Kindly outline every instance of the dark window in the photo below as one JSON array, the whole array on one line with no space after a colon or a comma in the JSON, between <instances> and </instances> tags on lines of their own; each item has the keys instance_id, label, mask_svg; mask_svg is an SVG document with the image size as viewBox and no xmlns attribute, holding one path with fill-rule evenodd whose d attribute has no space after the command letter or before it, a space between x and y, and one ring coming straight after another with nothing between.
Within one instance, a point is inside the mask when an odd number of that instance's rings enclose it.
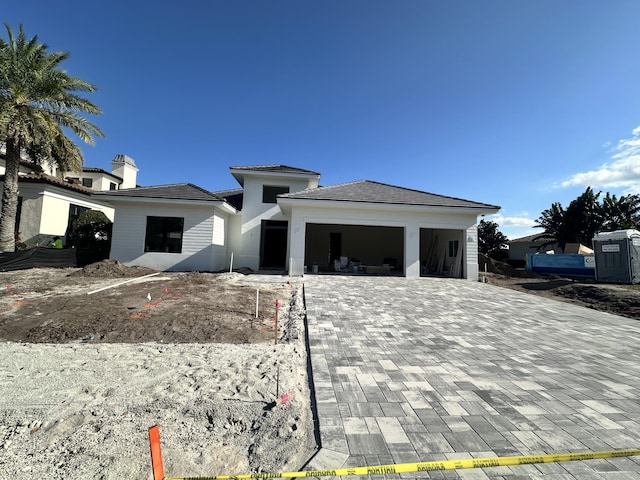
<instances>
[{"instance_id":1,"label":"dark window","mask_svg":"<svg viewBox=\"0 0 640 480\"><path fill-rule=\"evenodd\" d=\"M458 240L448 241L448 251L449 249L448 256L451 257L456 257L458 252L459 242Z\"/></svg>"},{"instance_id":2,"label":"dark window","mask_svg":"<svg viewBox=\"0 0 640 480\"><path fill-rule=\"evenodd\" d=\"M145 240L145 252L158 252L181 253L184 222L184 218L178 217L162 217L148 216L147 220Z\"/></svg>"},{"instance_id":3,"label":"dark window","mask_svg":"<svg viewBox=\"0 0 640 480\"><path fill-rule=\"evenodd\" d=\"M277 203L277 195L289 193L289 187L285 186L273 186L263 185L263 196L262 203Z\"/></svg>"},{"instance_id":4,"label":"dark window","mask_svg":"<svg viewBox=\"0 0 640 480\"><path fill-rule=\"evenodd\" d=\"M93 184L93 179L91 178L83 178L82 180L82 184L83 186L88 188L92 188Z\"/></svg>"},{"instance_id":5,"label":"dark window","mask_svg":"<svg viewBox=\"0 0 640 480\"><path fill-rule=\"evenodd\" d=\"M70 234L73 230L73 224L83 212L89 210L89 208L73 204L69 204L69 213L67 227L65 234L65 237Z\"/></svg>"},{"instance_id":6,"label":"dark window","mask_svg":"<svg viewBox=\"0 0 640 480\"><path fill-rule=\"evenodd\" d=\"M73 225L73 222L78 219L78 218L84 211L89 210L89 208L73 204L69 204L69 213L67 229L71 229Z\"/></svg>"},{"instance_id":7,"label":"dark window","mask_svg":"<svg viewBox=\"0 0 640 480\"><path fill-rule=\"evenodd\" d=\"M110 186L109 189L112 190L116 190L117 188L117 184L112 182L110 182Z\"/></svg>"}]
</instances>

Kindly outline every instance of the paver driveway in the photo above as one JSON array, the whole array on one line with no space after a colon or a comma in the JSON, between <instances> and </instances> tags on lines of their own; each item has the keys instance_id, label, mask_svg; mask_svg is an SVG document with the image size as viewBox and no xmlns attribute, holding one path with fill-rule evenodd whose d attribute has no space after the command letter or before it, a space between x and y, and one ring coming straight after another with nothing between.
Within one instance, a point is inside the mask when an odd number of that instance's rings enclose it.
<instances>
[{"instance_id":1,"label":"paver driveway","mask_svg":"<svg viewBox=\"0 0 640 480\"><path fill-rule=\"evenodd\" d=\"M310 465L315 468L332 468L462 458L640 448L640 322L494 286L460 280L421 278L308 276L304 279L312 366L322 448ZM424 473L422 478L586 479L640 479L640 456L615 459ZM403 474L414 479L418 474Z\"/></svg>"}]
</instances>

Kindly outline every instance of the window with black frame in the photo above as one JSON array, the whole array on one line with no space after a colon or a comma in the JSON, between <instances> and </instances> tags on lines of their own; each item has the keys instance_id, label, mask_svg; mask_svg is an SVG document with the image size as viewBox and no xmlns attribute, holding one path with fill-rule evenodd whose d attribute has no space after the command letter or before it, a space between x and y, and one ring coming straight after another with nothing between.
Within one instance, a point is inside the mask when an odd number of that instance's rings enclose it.
<instances>
[{"instance_id":1,"label":"window with black frame","mask_svg":"<svg viewBox=\"0 0 640 480\"><path fill-rule=\"evenodd\" d=\"M147 216L146 232L145 237L145 252L181 253L184 224L184 218L180 217L165 217Z\"/></svg>"},{"instance_id":2,"label":"window with black frame","mask_svg":"<svg viewBox=\"0 0 640 480\"><path fill-rule=\"evenodd\" d=\"M280 194L284 194L289 193L289 186L281 186L263 185L263 194L262 203L273 203L273 204L277 203L277 196Z\"/></svg>"}]
</instances>

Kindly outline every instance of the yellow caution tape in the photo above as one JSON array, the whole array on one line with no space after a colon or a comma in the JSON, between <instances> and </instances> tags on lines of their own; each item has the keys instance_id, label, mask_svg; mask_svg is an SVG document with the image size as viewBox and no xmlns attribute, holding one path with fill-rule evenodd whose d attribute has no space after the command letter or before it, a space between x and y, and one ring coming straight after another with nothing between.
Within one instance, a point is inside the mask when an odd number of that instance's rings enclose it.
<instances>
[{"instance_id":1,"label":"yellow caution tape","mask_svg":"<svg viewBox=\"0 0 640 480\"><path fill-rule=\"evenodd\" d=\"M634 456L640 455L640 450L632 449L628 450L621 450L579 453L551 454L520 456L475 458L385 465L366 467L343 468L330 470L322 470L276 473L255 473L235 475L202 476L194 477L166 477L165 480L227 480L311 477L332 476L369 475L422 472L474 468L484 468L502 466L512 466L541 463L550 463L580 460L586 460Z\"/></svg>"}]
</instances>

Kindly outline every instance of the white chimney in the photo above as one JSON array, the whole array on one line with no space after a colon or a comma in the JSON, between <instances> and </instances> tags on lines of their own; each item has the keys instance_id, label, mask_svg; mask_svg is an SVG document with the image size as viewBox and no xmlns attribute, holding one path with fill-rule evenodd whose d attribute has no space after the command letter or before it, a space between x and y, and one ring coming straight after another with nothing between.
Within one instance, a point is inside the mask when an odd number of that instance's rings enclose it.
<instances>
[{"instance_id":1,"label":"white chimney","mask_svg":"<svg viewBox=\"0 0 640 480\"><path fill-rule=\"evenodd\" d=\"M112 165L112 174L121 178L122 178L122 183L119 187L120 189L135 188L137 184L136 182L138 169L135 164L134 160L129 156L122 154L117 154L111 163Z\"/></svg>"}]
</instances>

